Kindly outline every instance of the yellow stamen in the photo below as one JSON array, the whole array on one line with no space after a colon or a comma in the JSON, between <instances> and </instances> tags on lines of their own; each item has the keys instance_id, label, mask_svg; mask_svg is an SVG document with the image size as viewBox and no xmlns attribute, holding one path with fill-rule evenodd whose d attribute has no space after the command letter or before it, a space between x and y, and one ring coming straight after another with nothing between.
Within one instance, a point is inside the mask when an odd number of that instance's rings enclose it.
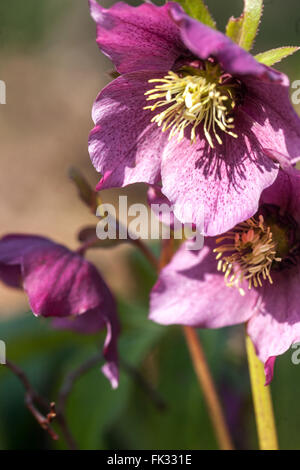
<instances>
[{"instance_id":1,"label":"yellow stamen","mask_svg":"<svg viewBox=\"0 0 300 470\"><path fill-rule=\"evenodd\" d=\"M224 272L226 284L231 287L236 285L240 290L240 283L245 280L248 281L248 288L257 287L262 287L262 281L269 281L272 285L271 269L273 262L281 262L281 258L277 257L277 244L274 240L270 227L266 225L263 217L261 214L257 220L252 218L236 226L233 231L228 232L216 241L219 244L225 241L229 242L221 245L214 249L218 263L217 267L218 271Z\"/></svg>"},{"instance_id":2,"label":"yellow stamen","mask_svg":"<svg viewBox=\"0 0 300 470\"><path fill-rule=\"evenodd\" d=\"M189 68L189 74L185 74L184 70L180 74L170 71L163 79L155 79L149 80L149 83L157 83L154 88L146 92L147 101L155 101L153 105L145 106L144 109L149 109L155 111L163 106L164 110L157 114L152 118L151 122L156 122L163 132L169 130L169 139L177 135L179 142L183 139L186 128L190 126L190 139L193 144L196 140L196 130L202 122L204 134L210 146L214 148L213 136L221 146L223 142L219 134L223 132L235 138L239 137L232 130L234 127L234 119L231 114L235 106L234 95L234 84L223 84L218 67L211 64L207 63L204 70Z\"/></svg>"}]
</instances>

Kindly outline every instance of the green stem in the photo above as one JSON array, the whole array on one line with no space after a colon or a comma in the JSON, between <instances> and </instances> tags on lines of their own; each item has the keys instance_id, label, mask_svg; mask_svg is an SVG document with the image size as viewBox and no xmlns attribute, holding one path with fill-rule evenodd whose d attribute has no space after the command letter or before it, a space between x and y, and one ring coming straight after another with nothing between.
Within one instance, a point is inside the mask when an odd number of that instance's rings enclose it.
<instances>
[{"instance_id":1,"label":"green stem","mask_svg":"<svg viewBox=\"0 0 300 470\"><path fill-rule=\"evenodd\" d=\"M265 381L265 376L263 363L258 359L252 342L249 336L246 334L246 348L247 352L252 391L255 413L260 451L261 450L278 450L278 444L276 428L273 409L270 387L264 385Z\"/></svg>"}]
</instances>

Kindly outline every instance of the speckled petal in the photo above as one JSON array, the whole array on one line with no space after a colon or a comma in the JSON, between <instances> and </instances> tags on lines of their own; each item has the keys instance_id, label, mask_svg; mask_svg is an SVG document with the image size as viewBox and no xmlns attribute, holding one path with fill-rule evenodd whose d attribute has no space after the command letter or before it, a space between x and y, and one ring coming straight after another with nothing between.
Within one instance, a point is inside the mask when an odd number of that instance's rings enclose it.
<instances>
[{"instance_id":1,"label":"speckled petal","mask_svg":"<svg viewBox=\"0 0 300 470\"><path fill-rule=\"evenodd\" d=\"M168 13L169 10L167 4L159 7L150 3L145 3L139 6L134 7L122 2L118 2L110 8L106 9L99 5L96 0L89 0L91 15L97 25L97 42L100 48L114 63L119 73L126 73L141 70L160 70L165 71L169 70L185 48L182 43L180 37L179 29L176 24L172 21Z\"/></svg>"},{"instance_id":2,"label":"speckled petal","mask_svg":"<svg viewBox=\"0 0 300 470\"><path fill-rule=\"evenodd\" d=\"M213 249L216 245L214 239L207 239L204 247L201 251L197 252L187 250L184 243L176 254L170 264L163 269L156 284L151 293L150 314L150 319L161 324L180 324L206 328L219 328L244 322L251 317L258 296L254 290L249 291L244 285L246 295L242 296L237 288L230 288L225 285L224 275L217 271L217 263Z\"/></svg>"}]
</instances>

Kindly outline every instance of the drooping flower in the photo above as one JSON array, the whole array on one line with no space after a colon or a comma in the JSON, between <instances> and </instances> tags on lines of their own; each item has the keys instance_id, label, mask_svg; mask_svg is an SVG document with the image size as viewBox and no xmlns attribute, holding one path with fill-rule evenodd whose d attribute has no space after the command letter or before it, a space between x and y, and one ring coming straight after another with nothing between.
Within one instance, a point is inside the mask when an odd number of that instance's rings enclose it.
<instances>
[{"instance_id":1,"label":"drooping flower","mask_svg":"<svg viewBox=\"0 0 300 470\"><path fill-rule=\"evenodd\" d=\"M262 193L258 212L251 218L239 224L220 237L207 238L203 249L197 252L186 250L183 244L169 265L163 269L151 295L151 306L150 319L162 324L181 324L204 328L217 328L247 322L247 330L256 348L259 357L265 364L267 384L272 379L275 357L283 353L294 343L300 341L300 173L288 174L280 170L277 181Z\"/></svg>"},{"instance_id":2,"label":"drooping flower","mask_svg":"<svg viewBox=\"0 0 300 470\"><path fill-rule=\"evenodd\" d=\"M0 241L0 279L6 284L12 287L23 288L27 295L32 312L37 316L54 317L54 326L58 328L66 328L83 333L94 333L105 327L107 328L107 334L103 350L103 355L107 362L102 369L114 388L118 385L117 339L119 330L115 301L108 287L95 267L83 258L80 253L73 252L63 246L43 237L31 235L17 235L13 234L3 237Z\"/></svg>"},{"instance_id":3,"label":"drooping flower","mask_svg":"<svg viewBox=\"0 0 300 470\"><path fill-rule=\"evenodd\" d=\"M94 127L89 137L89 152L95 168L104 175L97 189L123 186L138 182L161 185L162 192L174 205L175 214L181 222L193 222L199 227L204 226L204 234L213 236L224 232L240 222L253 216L257 210L261 192L275 181L279 168L278 159L272 159L266 149L276 149L283 158L280 162L286 167L299 156L300 122L289 100L289 80L285 75L256 61L253 56L225 36L185 14L178 4L171 2L161 7L147 3L134 8L121 2L106 10L94 0L90 0L91 14L97 24L97 42L100 48L113 62L120 76L103 89L97 98L93 108Z\"/></svg>"}]
</instances>

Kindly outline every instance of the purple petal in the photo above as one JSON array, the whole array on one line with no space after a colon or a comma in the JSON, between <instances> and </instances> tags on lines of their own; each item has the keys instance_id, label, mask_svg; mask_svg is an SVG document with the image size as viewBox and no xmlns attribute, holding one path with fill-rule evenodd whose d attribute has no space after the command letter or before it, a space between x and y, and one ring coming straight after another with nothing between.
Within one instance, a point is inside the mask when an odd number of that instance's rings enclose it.
<instances>
[{"instance_id":1,"label":"purple petal","mask_svg":"<svg viewBox=\"0 0 300 470\"><path fill-rule=\"evenodd\" d=\"M242 113L237 113L236 118L236 133L240 136L236 139L230 136L223 135L223 145L211 150L201 128L197 142L192 146L187 138L179 142L175 139L171 139L164 149L162 160L162 191L173 204L176 217L184 223L189 222L195 223L201 232L203 226L204 235L213 236L224 232L257 213L261 192L273 183L278 173L278 167L264 154L255 136L249 129L249 124Z\"/></svg>"},{"instance_id":2,"label":"purple petal","mask_svg":"<svg viewBox=\"0 0 300 470\"><path fill-rule=\"evenodd\" d=\"M10 235L0 239L0 273L2 280L10 285L19 285L22 276L23 286L29 298L30 307L35 315L50 316L62 316L79 315L99 306L103 301L103 293L107 288L95 267L86 261L79 255L45 238L28 235Z\"/></svg>"},{"instance_id":3,"label":"purple petal","mask_svg":"<svg viewBox=\"0 0 300 470\"><path fill-rule=\"evenodd\" d=\"M106 325L107 327L107 334L103 350L103 354L107 362L102 368L102 372L108 379L110 381L113 388L117 388L118 386L119 379L118 356L117 341L119 330L119 326L116 320L113 318L112 320L108 320Z\"/></svg>"},{"instance_id":4,"label":"purple petal","mask_svg":"<svg viewBox=\"0 0 300 470\"><path fill-rule=\"evenodd\" d=\"M285 212L292 216L299 225L300 223L300 171L295 169L292 174L288 174L280 169L278 176L274 183L262 193L261 200L261 204L272 204L281 208L281 212Z\"/></svg>"},{"instance_id":5,"label":"purple petal","mask_svg":"<svg viewBox=\"0 0 300 470\"><path fill-rule=\"evenodd\" d=\"M188 16L178 4L174 3L169 3L169 7L171 16L180 29L182 40L188 49L201 59L205 60L210 57L214 57L222 65L223 70L235 76L253 76L270 81L281 81L282 77L280 73L256 61L253 56L243 49L222 33L213 29L194 19Z\"/></svg>"},{"instance_id":6,"label":"purple petal","mask_svg":"<svg viewBox=\"0 0 300 470\"><path fill-rule=\"evenodd\" d=\"M30 253L23 258L23 269L24 289L28 295L31 308L35 315L50 316L65 316L82 314L89 310L98 306L101 302L101 295L102 281L96 269L80 256L58 245L53 244L53 246L40 249Z\"/></svg>"},{"instance_id":7,"label":"purple petal","mask_svg":"<svg viewBox=\"0 0 300 470\"><path fill-rule=\"evenodd\" d=\"M265 363L264 367L266 380L265 385L265 386L270 385L273 379L276 356L273 356L269 358L268 359Z\"/></svg>"},{"instance_id":8,"label":"purple petal","mask_svg":"<svg viewBox=\"0 0 300 470\"><path fill-rule=\"evenodd\" d=\"M251 317L257 297L255 290L250 291L244 286L246 295L242 296L237 288L230 288L225 285L224 276L217 271L217 263L213 249L216 245L214 239L209 239L201 252L187 251L183 244L169 265L162 270L157 283L152 290L150 308L150 319L161 324L180 324L208 328L219 328L244 322Z\"/></svg>"},{"instance_id":9,"label":"purple petal","mask_svg":"<svg viewBox=\"0 0 300 470\"><path fill-rule=\"evenodd\" d=\"M273 271L272 275L273 285L266 283L260 290L260 301L258 302L253 316L248 323L248 333L254 344L259 358L265 363L270 357L282 354L289 349L292 344L300 340L299 290L300 274L300 267L296 267L277 272Z\"/></svg>"},{"instance_id":10,"label":"purple petal","mask_svg":"<svg viewBox=\"0 0 300 470\"><path fill-rule=\"evenodd\" d=\"M104 328L106 325L107 333L103 349L103 356L106 360L106 364L101 369L103 373L108 379L110 381L113 388L117 388L119 379L118 354L117 342L120 330L116 310L116 306L113 298L107 288L107 294L101 308L97 308L81 315L77 316L61 318L55 318L52 322L52 326L58 329L72 330L73 331L82 334L93 334Z\"/></svg>"},{"instance_id":11,"label":"purple petal","mask_svg":"<svg viewBox=\"0 0 300 470\"><path fill-rule=\"evenodd\" d=\"M78 254L45 238L28 235L10 235L0 239L0 277L3 281L12 286L20 286L21 280L28 296L30 305L34 314L55 317L54 326L58 328L69 329L82 333L94 333L106 326L107 334L103 351L103 355L107 362L103 367L103 372L109 379L114 389L118 384L118 372L117 343L119 328L115 303L112 294L94 266L88 262Z\"/></svg>"},{"instance_id":12,"label":"purple petal","mask_svg":"<svg viewBox=\"0 0 300 470\"><path fill-rule=\"evenodd\" d=\"M54 243L48 239L43 237L33 235L21 234L11 234L3 237L0 241L0 264L2 263L5 265L19 265L24 255L29 252L44 246L50 246Z\"/></svg>"},{"instance_id":13,"label":"purple petal","mask_svg":"<svg viewBox=\"0 0 300 470\"><path fill-rule=\"evenodd\" d=\"M270 151L274 148L273 159L278 161L286 169L288 161L292 162L300 156L300 120L291 103L289 97L289 81L287 77L282 74L282 83L265 83L253 78L248 78L244 80L246 91L243 103L239 110L250 117L249 123L251 130L258 140L261 146L265 149L269 149L268 155L270 158ZM286 155L286 164L282 159ZM280 156L276 158L275 153Z\"/></svg>"},{"instance_id":14,"label":"purple petal","mask_svg":"<svg viewBox=\"0 0 300 470\"><path fill-rule=\"evenodd\" d=\"M97 42L100 48L114 63L119 73L126 73L141 70L159 70L166 71L172 68L175 61L181 54L184 47L180 39L179 29L171 19L168 13L169 7L166 5L160 7L147 3L141 5L137 7L132 7L120 1L108 9L103 8L94 0L89 0L90 5L91 15L97 24Z\"/></svg>"},{"instance_id":15,"label":"purple petal","mask_svg":"<svg viewBox=\"0 0 300 470\"><path fill-rule=\"evenodd\" d=\"M52 324L53 327L58 329L74 331L74 332L82 334L94 334L102 330L106 323L104 317L101 312L101 309L96 308L83 314L65 317L57 317L53 319Z\"/></svg>"},{"instance_id":16,"label":"purple petal","mask_svg":"<svg viewBox=\"0 0 300 470\"><path fill-rule=\"evenodd\" d=\"M158 181L160 173L160 157L163 146L168 137L157 125L150 122L153 115L151 110L142 110L147 104L144 94L151 86L147 81L158 76L155 72L139 72L122 76L110 83L99 95L93 107L93 119L96 125L90 134L89 143L89 150L92 161L97 171L105 175L100 184L101 188L124 186L137 182L143 182L154 184Z\"/></svg>"},{"instance_id":17,"label":"purple petal","mask_svg":"<svg viewBox=\"0 0 300 470\"><path fill-rule=\"evenodd\" d=\"M35 249L45 246L51 245L51 241L43 237L27 235L15 234L11 235L7 235L0 240L0 279L6 284L11 287L17 288L22 286L22 277L21 268L22 260L25 254Z\"/></svg>"}]
</instances>

